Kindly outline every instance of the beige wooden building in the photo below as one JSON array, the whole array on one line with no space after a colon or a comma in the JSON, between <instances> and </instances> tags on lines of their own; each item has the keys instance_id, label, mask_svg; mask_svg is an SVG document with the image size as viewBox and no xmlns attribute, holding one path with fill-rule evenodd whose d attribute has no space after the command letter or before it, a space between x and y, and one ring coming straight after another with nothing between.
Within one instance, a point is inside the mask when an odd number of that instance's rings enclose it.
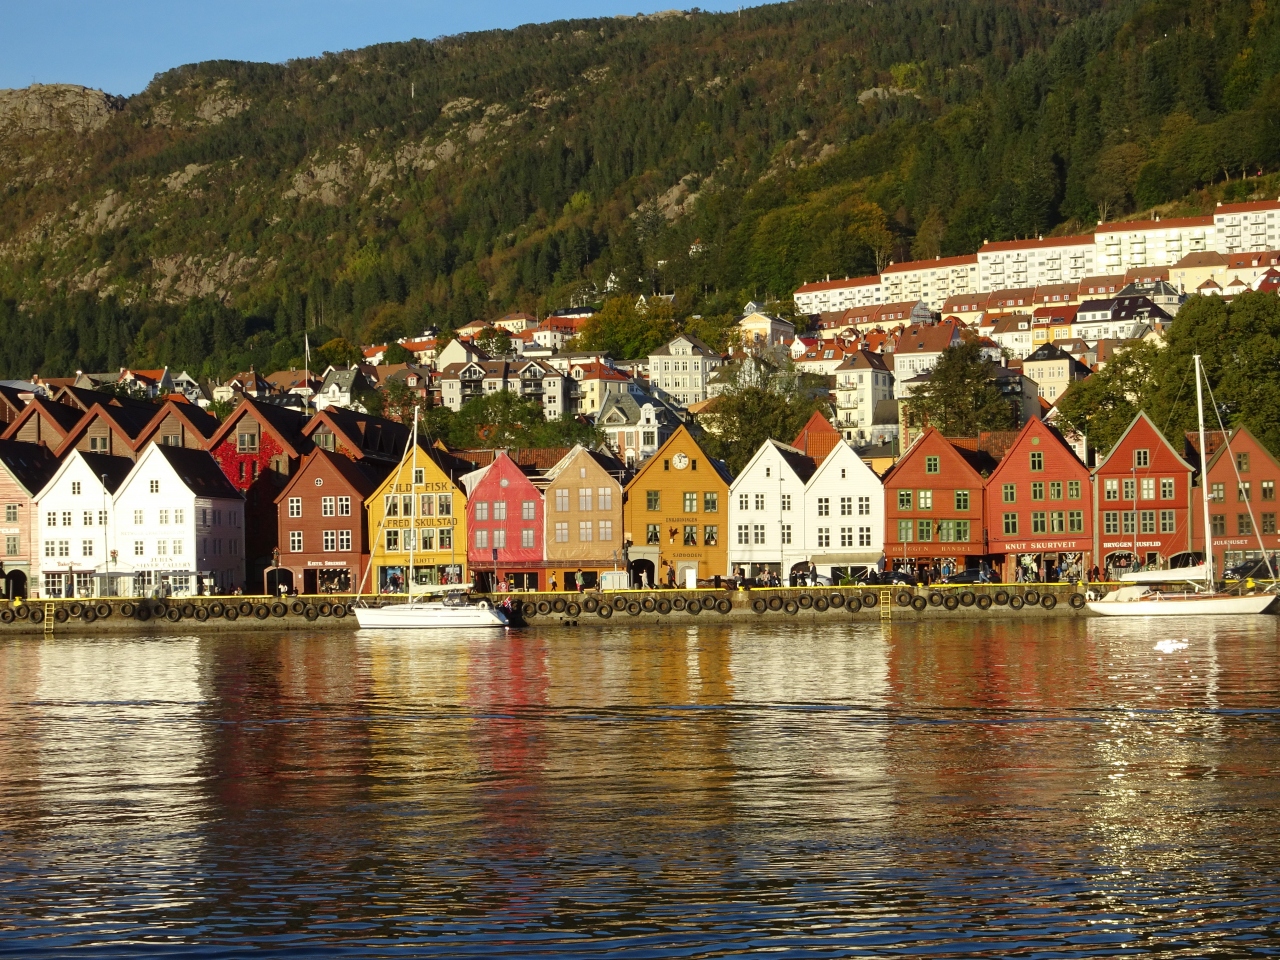
<instances>
[{"instance_id":1,"label":"beige wooden building","mask_svg":"<svg viewBox=\"0 0 1280 960\"><path fill-rule=\"evenodd\" d=\"M586 587L596 586L601 571L626 569L623 533L623 488L618 478L624 468L615 458L577 445L545 474L551 480L544 492L545 552L549 578L553 576L562 589L578 589L580 579Z\"/></svg>"}]
</instances>

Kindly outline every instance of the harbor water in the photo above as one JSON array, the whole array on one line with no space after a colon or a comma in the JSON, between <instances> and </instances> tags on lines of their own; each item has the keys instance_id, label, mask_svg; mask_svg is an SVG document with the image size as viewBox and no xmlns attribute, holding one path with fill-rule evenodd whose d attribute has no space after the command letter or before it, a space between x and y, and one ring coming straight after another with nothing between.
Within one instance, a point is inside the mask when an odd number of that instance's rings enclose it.
<instances>
[{"instance_id":1,"label":"harbor water","mask_svg":"<svg viewBox=\"0 0 1280 960\"><path fill-rule=\"evenodd\" d=\"M470 637L256 630L201 636L184 622L171 635L0 639L0 956L241 956L252 943L274 956L711 957L764 953L785 957L918 955L991 957L1234 956L1280 954L1280 684L1276 618L1144 622L1076 619L807 623L592 624L575 630L515 630Z\"/></svg>"}]
</instances>

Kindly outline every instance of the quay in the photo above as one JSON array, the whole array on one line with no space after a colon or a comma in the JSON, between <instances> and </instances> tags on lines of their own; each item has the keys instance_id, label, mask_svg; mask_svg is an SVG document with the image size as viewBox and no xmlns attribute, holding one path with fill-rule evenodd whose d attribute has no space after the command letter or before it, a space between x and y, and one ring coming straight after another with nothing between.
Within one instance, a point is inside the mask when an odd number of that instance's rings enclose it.
<instances>
[{"instance_id":1,"label":"quay","mask_svg":"<svg viewBox=\"0 0 1280 960\"><path fill-rule=\"evenodd\" d=\"M513 626L578 626L641 623L769 620L776 621L904 621L1003 617L1026 618L1086 616L1085 596L1078 583L848 587L788 587L747 589L649 589L597 592L531 592L480 595L507 610ZM354 594L283 597L263 596L59 599L0 602L0 634L116 634L163 633L184 627L204 633L240 630L268 622L282 629L348 630L358 627L350 608L359 600ZM404 598L364 597L364 603L404 603Z\"/></svg>"}]
</instances>

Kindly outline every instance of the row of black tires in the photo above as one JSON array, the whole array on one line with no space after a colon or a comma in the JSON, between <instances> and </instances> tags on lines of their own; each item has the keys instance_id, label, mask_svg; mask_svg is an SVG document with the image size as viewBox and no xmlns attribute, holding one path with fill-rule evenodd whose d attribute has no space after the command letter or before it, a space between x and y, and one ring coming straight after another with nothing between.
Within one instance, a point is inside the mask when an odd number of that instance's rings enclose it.
<instances>
[{"instance_id":1,"label":"row of black tires","mask_svg":"<svg viewBox=\"0 0 1280 960\"><path fill-rule=\"evenodd\" d=\"M345 604L325 601L315 604L298 599L291 602L215 601L207 604L183 603L169 603L147 600L121 602L117 607L107 601L58 604L54 611L54 621L61 623L74 619L89 623L115 616L144 622L154 619L175 622L190 618L202 623L210 619L236 620L242 617L259 619L282 618L290 614L314 621L323 617L345 618L350 611ZM44 605L38 602L0 608L0 623L12 623L18 619L40 624L45 618Z\"/></svg>"},{"instance_id":2,"label":"row of black tires","mask_svg":"<svg viewBox=\"0 0 1280 960\"><path fill-rule=\"evenodd\" d=\"M732 609L732 603L727 597L687 598L683 596L665 597L646 596L636 599L620 595L604 599L588 596L580 602L560 597L535 601L525 601L520 609L526 619L555 614L573 620L583 613L594 614L603 619L609 619L616 612L624 612L632 616L654 612L665 615L674 611L697 615L704 611L728 614Z\"/></svg>"},{"instance_id":3,"label":"row of black tires","mask_svg":"<svg viewBox=\"0 0 1280 960\"><path fill-rule=\"evenodd\" d=\"M1021 594L1011 592L1001 589L992 594L978 594L967 590L959 593L934 591L927 596L902 590L895 595L895 603L901 607L909 607L920 612L930 606L953 610L962 607L976 606L981 610L987 610L993 605L1008 606L1013 610L1039 607L1045 610L1055 609L1059 598L1052 593L1028 590ZM1087 600L1081 593L1071 593L1067 601L1074 610L1083 608Z\"/></svg>"}]
</instances>

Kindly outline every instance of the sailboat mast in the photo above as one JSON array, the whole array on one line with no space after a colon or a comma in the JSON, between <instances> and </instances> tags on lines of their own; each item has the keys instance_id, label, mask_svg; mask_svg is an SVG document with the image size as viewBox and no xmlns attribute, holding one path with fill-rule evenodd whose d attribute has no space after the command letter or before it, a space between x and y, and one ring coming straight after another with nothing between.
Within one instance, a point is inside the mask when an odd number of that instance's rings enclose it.
<instances>
[{"instance_id":1,"label":"sailboat mast","mask_svg":"<svg viewBox=\"0 0 1280 960\"><path fill-rule=\"evenodd\" d=\"M416 509L418 497L413 491L416 480L416 465L418 450L418 428L419 410L415 404L412 440L412 459L411 468L409 524L407 535L409 539L409 560L408 575L406 583L406 592L408 600L412 601L412 586L414 579L414 556L418 532L415 522Z\"/></svg>"},{"instance_id":2,"label":"sailboat mast","mask_svg":"<svg viewBox=\"0 0 1280 960\"><path fill-rule=\"evenodd\" d=\"M1201 361L1200 355L1196 354L1194 358L1196 385L1202 500L1202 520L1205 537L1205 555L1206 575L1208 587L1212 591L1214 582L1213 565L1212 538L1210 523L1209 493L1204 418Z\"/></svg>"}]
</instances>

